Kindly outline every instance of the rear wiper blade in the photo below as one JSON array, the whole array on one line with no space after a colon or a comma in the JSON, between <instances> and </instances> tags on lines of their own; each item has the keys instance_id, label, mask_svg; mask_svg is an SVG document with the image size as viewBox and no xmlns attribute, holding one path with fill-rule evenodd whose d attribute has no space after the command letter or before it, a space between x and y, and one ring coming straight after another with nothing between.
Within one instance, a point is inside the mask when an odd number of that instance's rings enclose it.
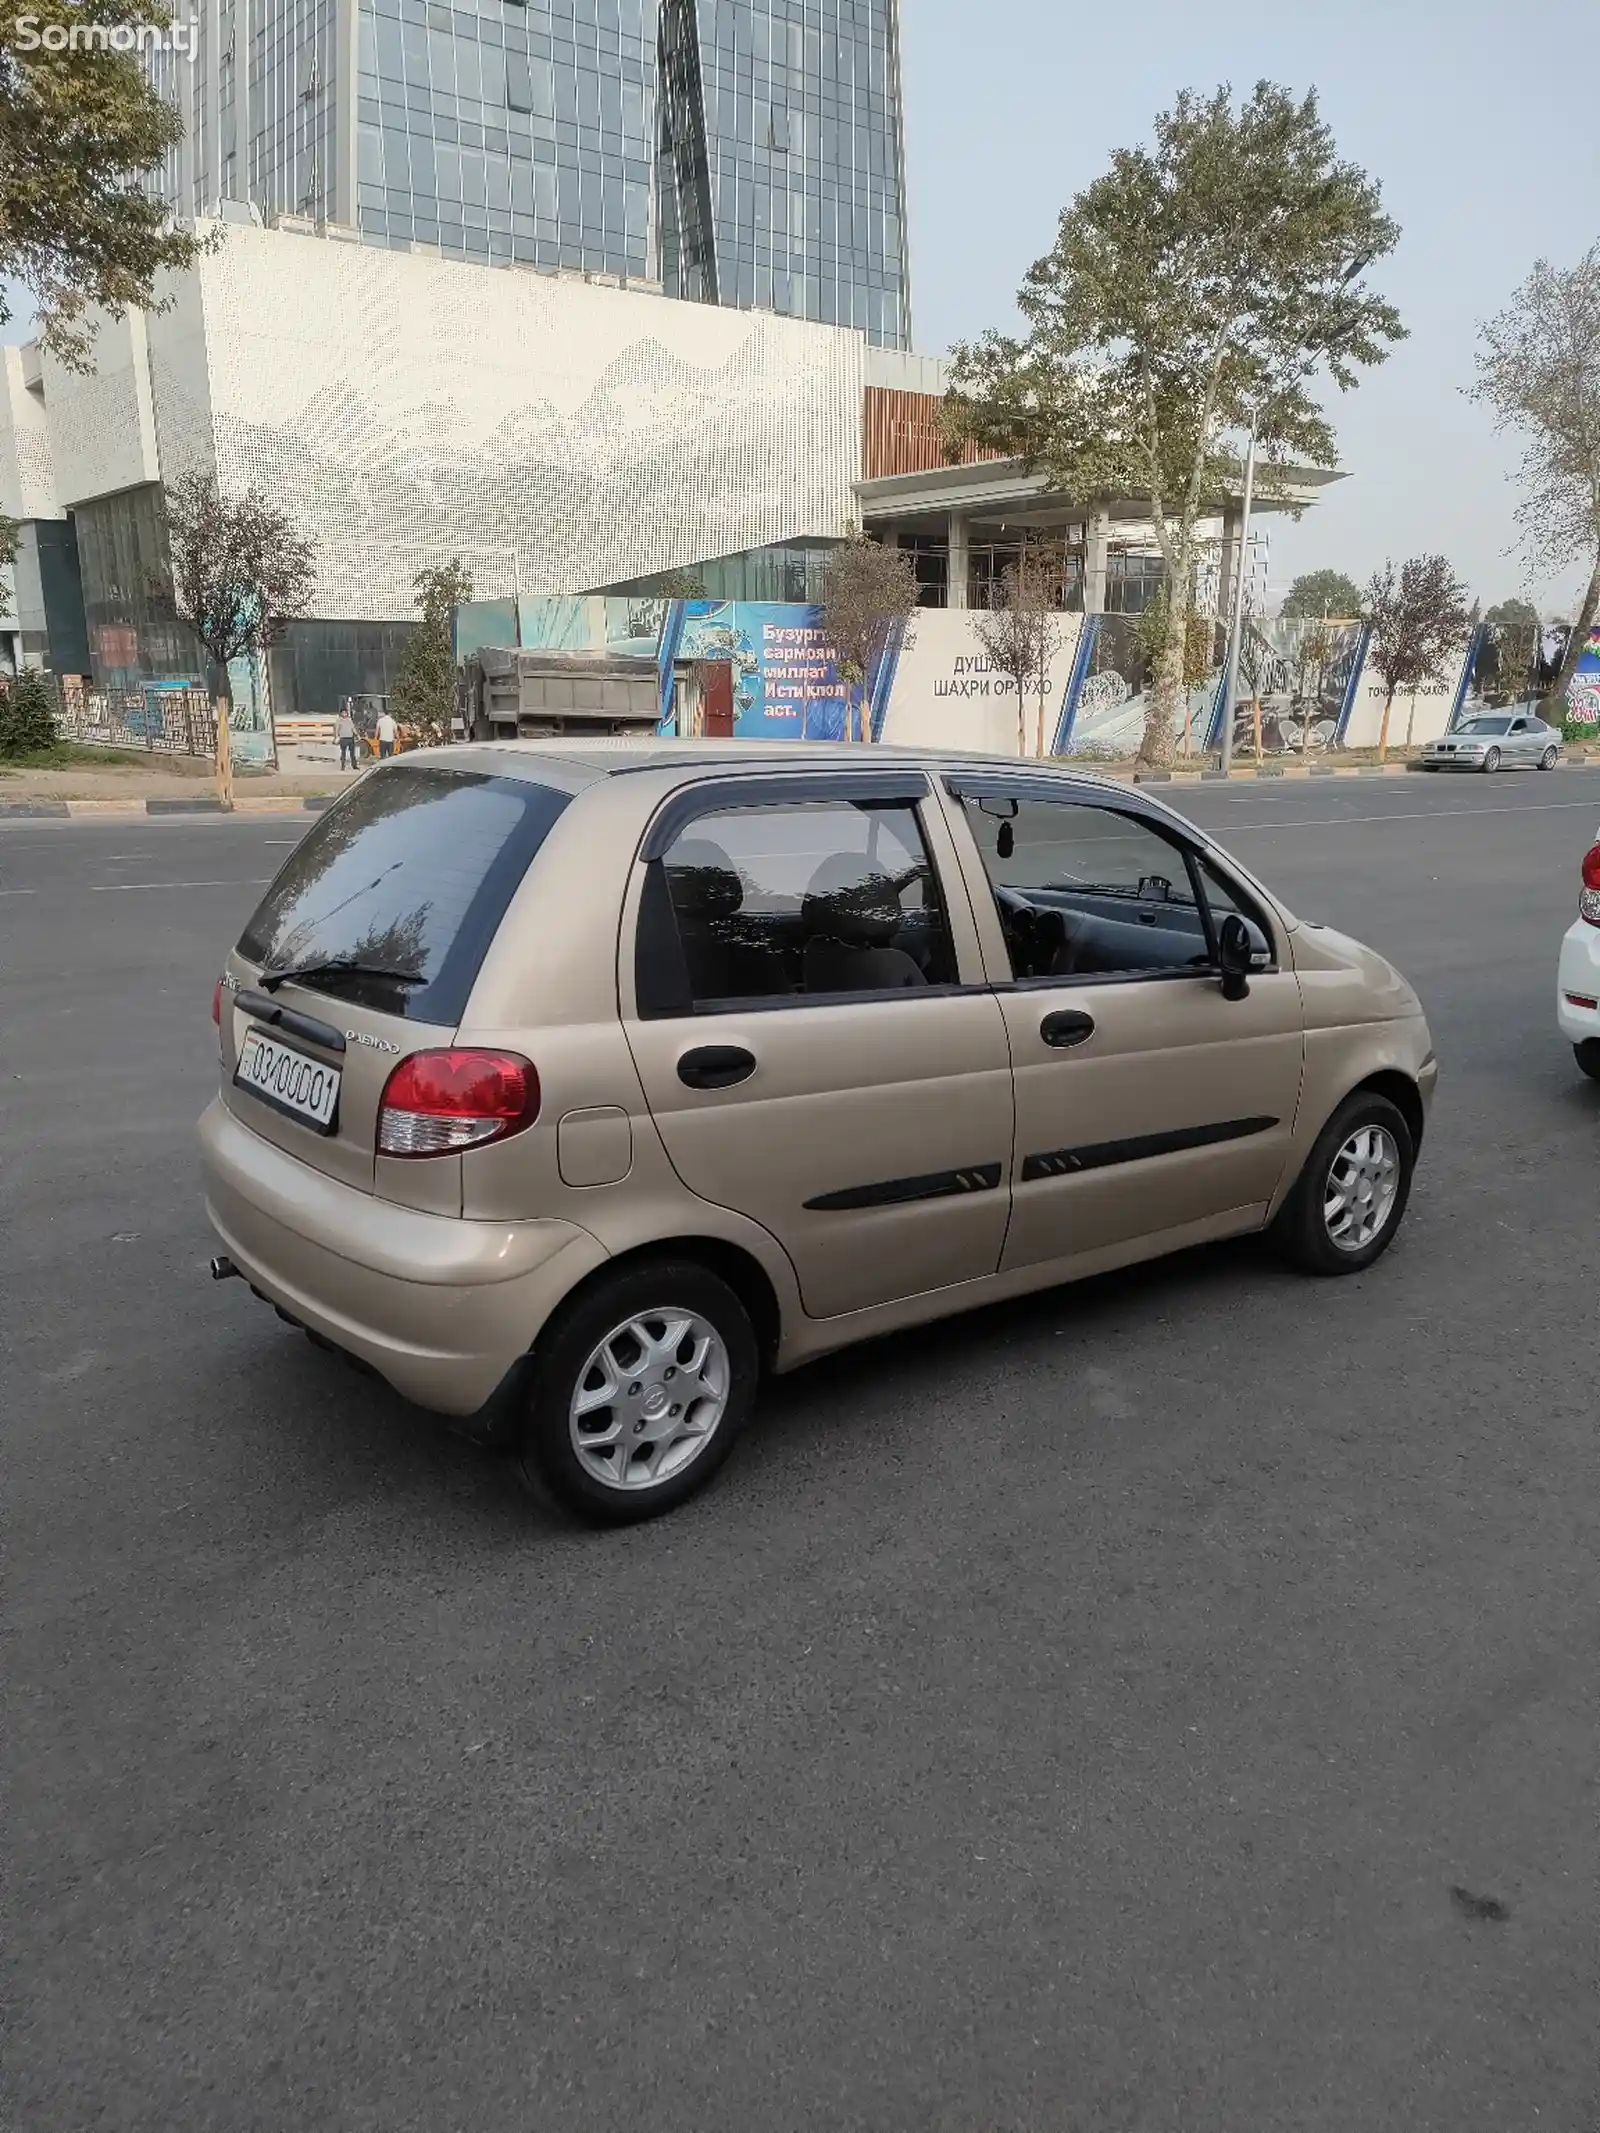
<instances>
[{"instance_id":1,"label":"rear wiper blade","mask_svg":"<svg viewBox=\"0 0 1600 2133\"><path fill-rule=\"evenodd\" d=\"M311 960L262 973L257 982L262 991L270 993L290 981L335 975L367 977L409 985L425 984L428 980L420 973L399 969L392 966L345 957L336 957Z\"/></svg>"}]
</instances>

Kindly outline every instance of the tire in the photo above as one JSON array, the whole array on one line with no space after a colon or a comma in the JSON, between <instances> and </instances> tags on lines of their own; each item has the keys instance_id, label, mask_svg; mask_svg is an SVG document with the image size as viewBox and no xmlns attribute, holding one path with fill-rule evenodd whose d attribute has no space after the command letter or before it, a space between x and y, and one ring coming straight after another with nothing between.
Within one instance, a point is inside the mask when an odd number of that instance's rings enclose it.
<instances>
[{"instance_id":1,"label":"tire","mask_svg":"<svg viewBox=\"0 0 1600 2133\"><path fill-rule=\"evenodd\" d=\"M1360 1272L1373 1264L1390 1246L1405 1216L1415 1163L1415 1146L1409 1125L1396 1105L1379 1093L1357 1090L1338 1107L1319 1136L1292 1191L1272 1224L1272 1240L1289 1262L1308 1274L1338 1276ZM1358 1244L1337 1242L1326 1211L1336 1163L1345 1155L1353 1138L1365 1131L1386 1135L1389 1155L1396 1167L1391 1200L1375 1232Z\"/></svg>"},{"instance_id":2,"label":"tire","mask_svg":"<svg viewBox=\"0 0 1600 2133\"><path fill-rule=\"evenodd\" d=\"M664 1256L623 1267L580 1292L554 1319L536 1345L528 1410L516 1456L521 1476L536 1494L546 1490L568 1509L593 1524L615 1525L636 1522L671 1510L709 1483L730 1452L753 1407L759 1376L759 1350L750 1317L732 1287L694 1260ZM677 1347L665 1346L673 1319L689 1322ZM703 1432L684 1424L721 1401ZM701 1388L696 1397L680 1406L670 1396L687 1385ZM580 1425L573 1406L585 1389L592 1398ZM640 1478L641 1463L664 1466L660 1479ZM608 1390L603 1371L609 1372L615 1402L594 1398ZM626 1483L616 1479L619 1455L624 1471L633 1470Z\"/></svg>"},{"instance_id":3,"label":"tire","mask_svg":"<svg viewBox=\"0 0 1600 2133\"><path fill-rule=\"evenodd\" d=\"M1600 1084L1600 1039L1586 1039L1574 1045L1574 1055L1580 1071L1593 1080Z\"/></svg>"},{"instance_id":4,"label":"tire","mask_svg":"<svg viewBox=\"0 0 1600 2133\"><path fill-rule=\"evenodd\" d=\"M1559 750L1557 746L1553 745L1546 749L1539 762L1539 768L1543 771L1550 771L1555 768L1559 759Z\"/></svg>"},{"instance_id":5,"label":"tire","mask_svg":"<svg viewBox=\"0 0 1600 2133\"><path fill-rule=\"evenodd\" d=\"M1482 766L1484 774L1493 774L1499 770L1501 763L1501 750L1491 747L1486 753Z\"/></svg>"}]
</instances>

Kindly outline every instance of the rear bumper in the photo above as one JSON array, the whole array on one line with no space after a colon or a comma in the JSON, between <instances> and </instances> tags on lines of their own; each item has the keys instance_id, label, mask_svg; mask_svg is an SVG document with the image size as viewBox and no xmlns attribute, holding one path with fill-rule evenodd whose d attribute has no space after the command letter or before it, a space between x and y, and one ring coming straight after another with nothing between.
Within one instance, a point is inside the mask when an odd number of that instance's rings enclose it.
<instances>
[{"instance_id":1,"label":"rear bumper","mask_svg":"<svg viewBox=\"0 0 1600 2133\"><path fill-rule=\"evenodd\" d=\"M227 1254L253 1286L297 1321L374 1367L402 1396L447 1415L468 1416L484 1407L570 1290L609 1257L590 1233L566 1221L497 1222L445 1218L397 1206L322 1176L252 1133L214 1099L199 1123L200 1152L208 1216Z\"/></svg>"},{"instance_id":2,"label":"rear bumper","mask_svg":"<svg viewBox=\"0 0 1600 2133\"><path fill-rule=\"evenodd\" d=\"M1600 1001L1600 928L1580 919L1575 921L1563 939L1558 967L1557 1014L1559 1030L1573 1045L1600 1037L1600 1007L1582 1007L1567 996L1574 993L1581 1000Z\"/></svg>"}]
</instances>

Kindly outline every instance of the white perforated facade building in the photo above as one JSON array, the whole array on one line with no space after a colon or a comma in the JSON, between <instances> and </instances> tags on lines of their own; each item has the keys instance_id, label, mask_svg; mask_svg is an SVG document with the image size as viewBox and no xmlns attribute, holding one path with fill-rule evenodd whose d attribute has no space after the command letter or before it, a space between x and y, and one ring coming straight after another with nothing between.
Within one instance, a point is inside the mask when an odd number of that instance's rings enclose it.
<instances>
[{"instance_id":1,"label":"white perforated facade building","mask_svg":"<svg viewBox=\"0 0 1600 2133\"><path fill-rule=\"evenodd\" d=\"M102 323L93 372L78 376L45 357L24 382L20 355L0 375L0 510L20 518L74 516L83 553L84 595L96 668L122 665L143 592L128 556L149 531L158 484L194 467L213 469L225 493L255 487L290 515L318 547L317 615L346 626L408 622L417 572L460 555L480 597L587 592L712 558L836 536L851 515L860 459L863 341L857 331L611 287L581 278L393 252L326 234L216 224L217 247L170 287L166 310Z\"/></svg>"}]
</instances>

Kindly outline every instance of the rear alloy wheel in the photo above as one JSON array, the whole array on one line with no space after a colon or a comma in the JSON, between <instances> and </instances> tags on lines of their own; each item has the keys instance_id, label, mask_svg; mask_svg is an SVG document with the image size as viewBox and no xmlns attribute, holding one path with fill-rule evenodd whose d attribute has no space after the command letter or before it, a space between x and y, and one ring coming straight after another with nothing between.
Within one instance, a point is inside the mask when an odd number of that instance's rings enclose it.
<instances>
[{"instance_id":1,"label":"rear alloy wheel","mask_svg":"<svg viewBox=\"0 0 1600 2133\"><path fill-rule=\"evenodd\" d=\"M553 1493L567 1508L596 1523L621 1524L652 1517L674 1507L707 1483L726 1458L753 1405L760 1364L754 1332L741 1300L722 1279L694 1262L658 1260L623 1268L577 1296L535 1346L533 1395L518 1457L524 1479Z\"/></svg>"},{"instance_id":2,"label":"rear alloy wheel","mask_svg":"<svg viewBox=\"0 0 1600 2133\"><path fill-rule=\"evenodd\" d=\"M1551 744L1545 751L1540 760L1539 768L1544 771L1549 771L1555 768L1559 758L1559 747Z\"/></svg>"},{"instance_id":3,"label":"rear alloy wheel","mask_svg":"<svg viewBox=\"0 0 1600 2133\"><path fill-rule=\"evenodd\" d=\"M1574 1045L1574 1055L1580 1070L1593 1081L1600 1082L1600 1039L1586 1039Z\"/></svg>"},{"instance_id":4,"label":"rear alloy wheel","mask_svg":"<svg viewBox=\"0 0 1600 2133\"><path fill-rule=\"evenodd\" d=\"M1501 751L1497 748L1491 747L1485 754L1482 767L1485 774L1491 774L1499 770L1501 763Z\"/></svg>"},{"instance_id":5,"label":"rear alloy wheel","mask_svg":"<svg viewBox=\"0 0 1600 2133\"><path fill-rule=\"evenodd\" d=\"M1320 1135L1293 1190L1273 1224L1274 1241L1294 1265L1309 1273L1331 1276L1358 1272L1373 1264L1393 1240L1405 1215L1416 1153L1409 1126L1400 1110L1387 1098L1370 1091L1357 1091L1339 1107Z\"/></svg>"}]
</instances>

